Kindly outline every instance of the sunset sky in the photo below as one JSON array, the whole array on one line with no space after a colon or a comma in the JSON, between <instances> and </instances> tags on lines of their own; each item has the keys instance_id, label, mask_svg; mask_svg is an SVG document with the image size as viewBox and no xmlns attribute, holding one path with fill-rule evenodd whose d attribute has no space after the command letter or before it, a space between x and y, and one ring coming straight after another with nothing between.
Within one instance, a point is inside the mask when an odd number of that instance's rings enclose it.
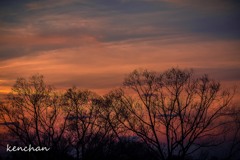
<instances>
[{"instance_id":1,"label":"sunset sky","mask_svg":"<svg viewBox=\"0 0 240 160\"><path fill-rule=\"evenodd\" d=\"M198 73L206 73L217 80L233 84L240 83L240 4L238 0L41 0L37 1L29 0L0 0L0 93L9 92L17 77L26 77L38 73L43 74L48 82L61 89L69 88L74 85L83 88L91 89L100 93L120 85L126 75L134 69L143 68L158 71L162 71L171 67L192 68Z\"/></svg>"}]
</instances>

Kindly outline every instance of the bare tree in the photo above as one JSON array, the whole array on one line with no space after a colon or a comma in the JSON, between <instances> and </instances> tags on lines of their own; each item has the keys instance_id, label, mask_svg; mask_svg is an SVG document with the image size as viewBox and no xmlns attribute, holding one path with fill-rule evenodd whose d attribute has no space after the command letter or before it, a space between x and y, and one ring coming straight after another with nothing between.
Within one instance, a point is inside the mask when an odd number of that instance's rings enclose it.
<instances>
[{"instance_id":1,"label":"bare tree","mask_svg":"<svg viewBox=\"0 0 240 160\"><path fill-rule=\"evenodd\" d=\"M42 75L32 75L29 79L22 78L18 78L16 82L12 88L12 91L7 97L4 104L1 106L0 113L0 118L3 123L10 123L14 125L6 125L10 133L17 142L25 146L30 144L33 146L39 146L50 147L53 149L59 149L60 145L60 141L62 141L64 137L64 133L65 129L64 121L61 117L65 114L61 110L60 96L54 90L52 86L46 84Z\"/></svg>"},{"instance_id":2,"label":"bare tree","mask_svg":"<svg viewBox=\"0 0 240 160\"><path fill-rule=\"evenodd\" d=\"M140 71L136 70L131 73L124 81L124 89L121 89L114 92L114 96L112 96L115 102L113 106L117 120L126 128L145 142L151 150L155 152L159 159L165 159L170 160L177 156L182 159L184 159L189 155L202 147L206 147L212 145L217 145L213 139L218 139L222 131L220 127L224 122L221 117L223 116L222 111L229 106L233 95L233 93L222 89L219 83L208 78L208 76L204 75L196 79L191 71L187 71L174 68L160 74L144 70ZM127 96L129 92L133 96Z\"/></svg>"},{"instance_id":3,"label":"bare tree","mask_svg":"<svg viewBox=\"0 0 240 160\"><path fill-rule=\"evenodd\" d=\"M240 108L238 104L236 103L237 104L233 104L232 107L227 110L226 111L225 113L227 117L228 123L223 127L227 130L226 133L226 143L228 146L228 155L224 158L228 160L239 158L240 156Z\"/></svg>"},{"instance_id":4,"label":"bare tree","mask_svg":"<svg viewBox=\"0 0 240 160\"><path fill-rule=\"evenodd\" d=\"M100 107L99 103L95 103L101 98L95 93L87 90L81 90L75 87L68 89L64 95L64 99L65 111L69 113L69 115L67 118L67 127L69 140L72 145L76 151L76 155L77 159L83 158L84 160L85 156L86 150L93 145L101 142L107 135L108 131L106 127L104 122L100 118Z\"/></svg>"},{"instance_id":5,"label":"bare tree","mask_svg":"<svg viewBox=\"0 0 240 160\"><path fill-rule=\"evenodd\" d=\"M119 103L115 98L116 95L114 91L111 91L111 92L104 96L98 104L99 106L100 104L100 113L99 118L102 119L103 124L105 124L106 131L108 131L108 135L112 137L112 138L116 140L121 141L121 137L127 136L128 134L126 128L118 121L117 116L118 116L115 111L114 108L115 105L116 107L116 103Z\"/></svg>"}]
</instances>

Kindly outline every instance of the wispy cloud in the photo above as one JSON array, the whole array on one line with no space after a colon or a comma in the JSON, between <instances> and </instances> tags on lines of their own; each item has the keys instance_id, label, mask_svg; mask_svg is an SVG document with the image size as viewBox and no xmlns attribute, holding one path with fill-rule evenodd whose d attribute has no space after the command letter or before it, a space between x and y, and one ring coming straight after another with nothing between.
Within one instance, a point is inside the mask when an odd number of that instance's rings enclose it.
<instances>
[{"instance_id":1,"label":"wispy cloud","mask_svg":"<svg viewBox=\"0 0 240 160\"><path fill-rule=\"evenodd\" d=\"M31 0L28 4L28 1L25 5L25 8L29 10L41 10L50 9L58 7L66 7L67 5L71 5L75 2L81 2L81 0L80 1L72 0L50 0L46 1L42 0L44 1L32 1L31 3Z\"/></svg>"}]
</instances>

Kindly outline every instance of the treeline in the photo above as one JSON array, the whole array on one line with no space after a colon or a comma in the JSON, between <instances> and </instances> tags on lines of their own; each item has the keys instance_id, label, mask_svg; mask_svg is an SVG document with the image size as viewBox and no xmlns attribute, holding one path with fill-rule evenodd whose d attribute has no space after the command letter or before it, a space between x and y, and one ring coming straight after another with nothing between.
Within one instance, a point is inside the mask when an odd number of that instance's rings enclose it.
<instances>
[{"instance_id":1,"label":"treeline","mask_svg":"<svg viewBox=\"0 0 240 160\"><path fill-rule=\"evenodd\" d=\"M28 79L24 78L18 78L12 88L12 92L8 94L6 98L2 99L0 109L0 117L1 127L8 129L2 133L0 138L2 147L6 148L7 144L14 146L21 146L50 147L50 151L46 152L16 152L6 153L1 158L10 159L68 159L99 160L103 159L140 160L163 160L208 159L219 156L209 154L209 156L201 154L201 149L208 147L217 146L221 144L225 144L229 147L224 148L225 154L220 159L235 159L239 156L240 144L240 109L238 105L233 105L232 100L235 91L222 88L219 82L211 79L206 75L197 77L192 71L173 68L161 73L145 70L136 70L131 73L124 79L123 86L118 89L114 90L103 96L101 96L89 90L84 90L74 87L68 89L64 92L59 92L52 86L46 84L42 75L34 75Z\"/></svg>"}]
</instances>

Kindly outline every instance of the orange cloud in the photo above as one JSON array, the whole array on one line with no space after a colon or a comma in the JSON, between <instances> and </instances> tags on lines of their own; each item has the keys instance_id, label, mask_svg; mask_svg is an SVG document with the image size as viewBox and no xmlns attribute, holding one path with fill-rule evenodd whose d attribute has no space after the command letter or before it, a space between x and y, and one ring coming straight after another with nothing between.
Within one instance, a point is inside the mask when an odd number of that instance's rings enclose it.
<instances>
[{"instance_id":1,"label":"orange cloud","mask_svg":"<svg viewBox=\"0 0 240 160\"><path fill-rule=\"evenodd\" d=\"M238 68L240 67L238 51L239 51L238 42L232 41L212 41L188 43L170 43L163 41L127 41L121 44L111 43L101 43L94 40L90 40L91 43L79 47L60 49L49 51L39 52L36 56L16 58L5 62L0 68L2 70L1 75L4 81L8 81L13 83L13 80L20 76L25 76L27 77L32 74L39 73L44 74L49 82L56 84L58 88L67 88L76 85L85 88L95 89L102 92L107 89L120 86L125 75L137 68L146 68L158 71L162 71L171 67L192 68L202 68L202 71L207 73L209 68L218 69L214 71L219 71L223 68ZM220 77L224 78L225 73L223 72ZM10 84L6 84L4 87L10 87Z\"/></svg>"},{"instance_id":2,"label":"orange cloud","mask_svg":"<svg viewBox=\"0 0 240 160\"><path fill-rule=\"evenodd\" d=\"M24 45L26 47L40 46L47 45L45 46L52 45L64 45L62 46L69 45L75 45L79 44L79 45L88 43L96 40L94 37L85 35L80 36L76 38L77 37L71 38L72 37L54 36L50 36L32 35L21 35L17 34L15 35L3 35L0 40L0 44L10 47L13 45L15 46L15 47Z\"/></svg>"}]
</instances>

